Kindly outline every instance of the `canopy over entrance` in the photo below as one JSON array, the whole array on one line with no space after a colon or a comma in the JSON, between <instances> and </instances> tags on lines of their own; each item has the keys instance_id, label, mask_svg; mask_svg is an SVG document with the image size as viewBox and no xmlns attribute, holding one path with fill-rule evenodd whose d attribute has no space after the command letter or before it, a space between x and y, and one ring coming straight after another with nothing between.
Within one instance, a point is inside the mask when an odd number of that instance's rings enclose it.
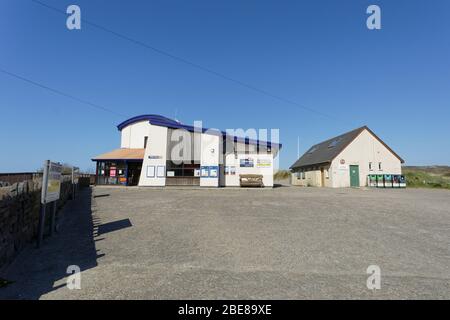
<instances>
[{"instance_id":1,"label":"canopy over entrance","mask_svg":"<svg viewBox=\"0 0 450 320\"><path fill-rule=\"evenodd\" d=\"M143 160L144 156L145 150L144 148L134 149L124 148L120 148L100 155L92 159L93 161L118 160Z\"/></svg>"}]
</instances>

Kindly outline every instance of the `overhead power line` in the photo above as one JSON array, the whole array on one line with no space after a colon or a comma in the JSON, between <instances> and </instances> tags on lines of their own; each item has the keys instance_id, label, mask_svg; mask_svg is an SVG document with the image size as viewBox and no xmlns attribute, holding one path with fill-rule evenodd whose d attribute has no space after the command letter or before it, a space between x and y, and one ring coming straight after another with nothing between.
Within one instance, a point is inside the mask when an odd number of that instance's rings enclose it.
<instances>
[{"instance_id":1,"label":"overhead power line","mask_svg":"<svg viewBox=\"0 0 450 320\"><path fill-rule=\"evenodd\" d=\"M115 115L121 117L128 117L127 115L121 114L103 106L96 104L84 99L80 98L68 93L55 89L43 84L30 79L24 77L17 74L4 69L0 67L0 72L33 85L44 89L54 93L58 95L66 97L81 103L89 106Z\"/></svg>"},{"instance_id":2,"label":"overhead power line","mask_svg":"<svg viewBox=\"0 0 450 320\"><path fill-rule=\"evenodd\" d=\"M268 91L231 77L224 74L203 66L176 55L170 53L135 39L88 20L81 18L81 21L86 24L103 31L147 49L149 49L161 55L163 55L177 61L211 74L228 81L233 82L241 86L253 91L283 102L289 104L296 106L313 113L332 119L336 120L336 117L330 115L320 111L308 107L294 101ZM38 0L30 0L33 2L63 15L67 16L66 12L42 2Z\"/></svg>"}]
</instances>

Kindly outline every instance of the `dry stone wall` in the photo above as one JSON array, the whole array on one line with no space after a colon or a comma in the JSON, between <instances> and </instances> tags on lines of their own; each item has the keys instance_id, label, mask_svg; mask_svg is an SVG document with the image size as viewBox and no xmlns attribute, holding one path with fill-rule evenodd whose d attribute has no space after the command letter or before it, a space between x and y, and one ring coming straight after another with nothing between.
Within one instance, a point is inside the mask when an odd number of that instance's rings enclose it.
<instances>
[{"instance_id":1,"label":"dry stone wall","mask_svg":"<svg viewBox=\"0 0 450 320\"><path fill-rule=\"evenodd\" d=\"M0 270L11 262L22 249L28 244L34 241L37 237L39 220L41 191L42 186L41 181L36 179L13 184L10 186L0 188ZM72 186L70 181L64 181L61 186L61 192L60 199L56 205L59 210L71 196Z\"/></svg>"}]
</instances>

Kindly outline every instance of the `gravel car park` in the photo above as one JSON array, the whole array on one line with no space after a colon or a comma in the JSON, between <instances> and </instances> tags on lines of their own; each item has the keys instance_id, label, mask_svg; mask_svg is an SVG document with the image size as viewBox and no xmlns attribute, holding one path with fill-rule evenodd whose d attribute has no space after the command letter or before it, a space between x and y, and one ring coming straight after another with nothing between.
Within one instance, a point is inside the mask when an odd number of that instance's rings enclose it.
<instances>
[{"instance_id":1,"label":"gravel car park","mask_svg":"<svg viewBox=\"0 0 450 320\"><path fill-rule=\"evenodd\" d=\"M84 299L351 299L407 299L450 299L450 192L443 190L409 189L330 189L280 186L272 189L225 189L96 187L83 191L78 201L71 202L64 210L58 235L40 249L30 248L24 251L6 271L3 277L14 282L0 290L1 298ZM380 266L381 274L381 289L368 290L366 269L372 265ZM67 268L73 264L81 269L80 290L69 290L66 285L68 278Z\"/></svg>"}]
</instances>

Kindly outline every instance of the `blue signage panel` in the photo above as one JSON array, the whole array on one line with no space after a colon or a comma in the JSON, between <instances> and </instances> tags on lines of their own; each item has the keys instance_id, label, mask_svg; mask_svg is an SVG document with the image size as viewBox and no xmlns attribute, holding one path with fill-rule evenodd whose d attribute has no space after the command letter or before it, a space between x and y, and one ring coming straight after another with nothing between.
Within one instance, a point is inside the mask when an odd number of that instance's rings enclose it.
<instances>
[{"instance_id":1,"label":"blue signage panel","mask_svg":"<svg viewBox=\"0 0 450 320\"><path fill-rule=\"evenodd\" d=\"M240 159L240 167L254 167L254 162L252 158L247 158L243 159Z\"/></svg>"},{"instance_id":2,"label":"blue signage panel","mask_svg":"<svg viewBox=\"0 0 450 320\"><path fill-rule=\"evenodd\" d=\"M210 166L209 169L209 177L212 178L218 178L219 174L219 167L217 166Z\"/></svg>"}]
</instances>

